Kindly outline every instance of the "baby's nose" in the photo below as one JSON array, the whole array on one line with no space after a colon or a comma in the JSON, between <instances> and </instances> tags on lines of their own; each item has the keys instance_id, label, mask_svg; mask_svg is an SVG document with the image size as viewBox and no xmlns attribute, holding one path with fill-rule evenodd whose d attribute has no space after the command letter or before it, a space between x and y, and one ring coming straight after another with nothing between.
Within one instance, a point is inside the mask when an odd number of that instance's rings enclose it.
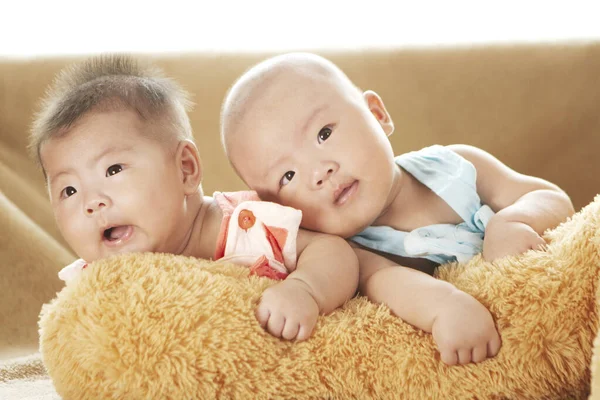
<instances>
[{"instance_id":1,"label":"baby's nose","mask_svg":"<svg viewBox=\"0 0 600 400\"><path fill-rule=\"evenodd\" d=\"M320 188L331 176L335 171L335 169L331 166L323 167L322 165L321 168L316 169L314 172L313 180L313 184L315 188Z\"/></svg>"},{"instance_id":2,"label":"baby's nose","mask_svg":"<svg viewBox=\"0 0 600 400\"><path fill-rule=\"evenodd\" d=\"M325 175L319 178L316 183L317 186L321 186L326 179L333 173L333 169L328 169Z\"/></svg>"},{"instance_id":3,"label":"baby's nose","mask_svg":"<svg viewBox=\"0 0 600 400\"><path fill-rule=\"evenodd\" d=\"M97 201L97 200L89 203L86 209L87 214L90 215L96 212L105 207L106 207L106 203L103 201Z\"/></svg>"}]
</instances>

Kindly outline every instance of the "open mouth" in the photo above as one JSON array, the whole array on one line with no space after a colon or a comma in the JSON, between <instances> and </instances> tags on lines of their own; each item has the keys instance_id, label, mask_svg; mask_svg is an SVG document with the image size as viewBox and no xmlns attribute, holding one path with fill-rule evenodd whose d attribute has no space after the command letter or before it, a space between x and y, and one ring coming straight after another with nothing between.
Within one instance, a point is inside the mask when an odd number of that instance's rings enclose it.
<instances>
[{"instance_id":1,"label":"open mouth","mask_svg":"<svg viewBox=\"0 0 600 400\"><path fill-rule=\"evenodd\" d=\"M131 237L133 230L132 226L128 225L123 226L116 226L108 228L104 230L103 235L104 242L110 245L117 245L122 243Z\"/></svg>"},{"instance_id":2,"label":"open mouth","mask_svg":"<svg viewBox=\"0 0 600 400\"><path fill-rule=\"evenodd\" d=\"M337 189L334 193L334 204L338 205L342 205L346 203L353 195L356 191L358 186L358 181L354 180L351 184L343 186Z\"/></svg>"}]
</instances>

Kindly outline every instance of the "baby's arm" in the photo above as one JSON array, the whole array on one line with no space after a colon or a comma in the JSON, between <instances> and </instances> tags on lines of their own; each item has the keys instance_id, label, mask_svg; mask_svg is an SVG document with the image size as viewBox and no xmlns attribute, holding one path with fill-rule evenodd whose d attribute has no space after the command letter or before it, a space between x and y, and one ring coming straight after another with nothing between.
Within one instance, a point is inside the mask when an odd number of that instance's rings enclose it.
<instances>
[{"instance_id":1,"label":"baby's arm","mask_svg":"<svg viewBox=\"0 0 600 400\"><path fill-rule=\"evenodd\" d=\"M348 243L340 237L312 232L301 229L298 233L297 247L298 253L297 268L283 281L266 289L256 311L256 316L261 325L275 336L287 339L303 340L309 338L315 325L319 313L327 314L343 304L356 293L358 282L358 261L356 255Z\"/></svg>"},{"instance_id":2,"label":"baby's arm","mask_svg":"<svg viewBox=\"0 0 600 400\"><path fill-rule=\"evenodd\" d=\"M441 360L450 365L482 361L497 354L501 345L501 341L489 311L473 297L444 281L436 279L418 270L400 266L381 256L360 248L355 248L360 264L360 292L368 297L373 302L386 304L394 314L410 324L427 332L431 332L440 352Z\"/></svg>"},{"instance_id":3,"label":"baby's arm","mask_svg":"<svg viewBox=\"0 0 600 400\"><path fill-rule=\"evenodd\" d=\"M544 246L546 242L540 237L545 230L556 226L574 213L574 208L568 196L557 186L542 179L521 174L513 170L488 153L475 147L463 145L453 145L448 147L471 162L477 170L477 190L482 202L492 208L496 213L489 222L486 228L483 250L483 255L486 260L493 260L508 255L520 254L530 249L537 249Z\"/></svg>"}]
</instances>

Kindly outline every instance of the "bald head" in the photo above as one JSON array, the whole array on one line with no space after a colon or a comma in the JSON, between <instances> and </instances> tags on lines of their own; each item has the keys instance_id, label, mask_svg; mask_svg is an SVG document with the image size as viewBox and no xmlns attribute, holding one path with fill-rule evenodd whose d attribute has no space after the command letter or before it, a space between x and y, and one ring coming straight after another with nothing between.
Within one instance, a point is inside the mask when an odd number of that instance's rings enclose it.
<instances>
[{"instance_id":1,"label":"bald head","mask_svg":"<svg viewBox=\"0 0 600 400\"><path fill-rule=\"evenodd\" d=\"M337 66L323 57L308 53L290 53L268 59L256 65L250 69L238 79L229 91L222 106L221 119L221 138L225 151L236 169L236 164L231 150L240 139L239 135L244 133L241 127L247 123L249 119L256 121L268 116L263 111L267 108L272 108L281 106L279 99L286 96L294 96L296 91L314 84L327 84L351 95L361 96L361 92Z\"/></svg>"}]
</instances>

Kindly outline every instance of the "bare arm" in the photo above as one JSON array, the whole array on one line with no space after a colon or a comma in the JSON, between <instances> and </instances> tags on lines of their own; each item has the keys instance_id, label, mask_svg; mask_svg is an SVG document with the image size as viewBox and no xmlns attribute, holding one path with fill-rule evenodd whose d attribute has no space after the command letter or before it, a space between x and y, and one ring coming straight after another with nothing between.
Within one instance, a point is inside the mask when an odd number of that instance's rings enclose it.
<instances>
[{"instance_id":1,"label":"bare arm","mask_svg":"<svg viewBox=\"0 0 600 400\"><path fill-rule=\"evenodd\" d=\"M539 178L521 174L513 170L485 151L472 146L462 145L450 145L449 148L473 163L477 171L477 191L483 203L488 205L505 220L527 224L536 232L541 235L545 230L556 226L574 213L574 209L570 199L558 186Z\"/></svg>"},{"instance_id":2,"label":"bare arm","mask_svg":"<svg viewBox=\"0 0 600 400\"><path fill-rule=\"evenodd\" d=\"M394 314L411 324L427 332L431 332L440 352L441 360L450 365L482 361L497 354L501 345L501 341L489 311L473 297L448 283L434 278L420 271L400 266L381 256L358 247L355 248L360 264L360 291L373 302L386 304Z\"/></svg>"},{"instance_id":3,"label":"bare arm","mask_svg":"<svg viewBox=\"0 0 600 400\"><path fill-rule=\"evenodd\" d=\"M545 230L555 227L575 212L568 196L557 186L542 179L521 174L516 172L483 150L474 147L462 145L454 145L448 147L473 163L477 171L477 191L483 203L491 207L496 213L487 224L483 245L483 255L486 260L490 261L507 256L521 254L529 250L539 250L544 248L546 243L542 236Z\"/></svg>"},{"instance_id":4,"label":"bare arm","mask_svg":"<svg viewBox=\"0 0 600 400\"><path fill-rule=\"evenodd\" d=\"M303 340L309 338L316 323L318 315L329 313L341 305L356 293L358 281L358 259L349 244L340 237L300 230L297 241L298 261L296 269L284 280L268 288L264 291L256 311L256 316L260 324L273 335L287 339Z\"/></svg>"},{"instance_id":5,"label":"bare arm","mask_svg":"<svg viewBox=\"0 0 600 400\"><path fill-rule=\"evenodd\" d=\"M359 291L373 302L387 305L394 314L406 322L427 332L431 332L433 322L439 309L445 298L457 290L454 286L417 270L398 265L384 257L375 254L367 250L356 247L355 251L358 257L360 265L360 272Z\"/></svg>"},{"instance_id":6,"label":"bare arm","mask_svg":"<svg viewBox=\"0 0 600 400\"><path fill-rule=\"evenodd\" d=\"M357 290L359 273L357 256L348 243L341 237L313 232L301 229L298 235L297 245L298 253L298 262L296 270L289 275L288 279L298 280L304 283L319 306L320 313L327 314L342 305L355 294Z\"/></svg>"}]
</instances>

